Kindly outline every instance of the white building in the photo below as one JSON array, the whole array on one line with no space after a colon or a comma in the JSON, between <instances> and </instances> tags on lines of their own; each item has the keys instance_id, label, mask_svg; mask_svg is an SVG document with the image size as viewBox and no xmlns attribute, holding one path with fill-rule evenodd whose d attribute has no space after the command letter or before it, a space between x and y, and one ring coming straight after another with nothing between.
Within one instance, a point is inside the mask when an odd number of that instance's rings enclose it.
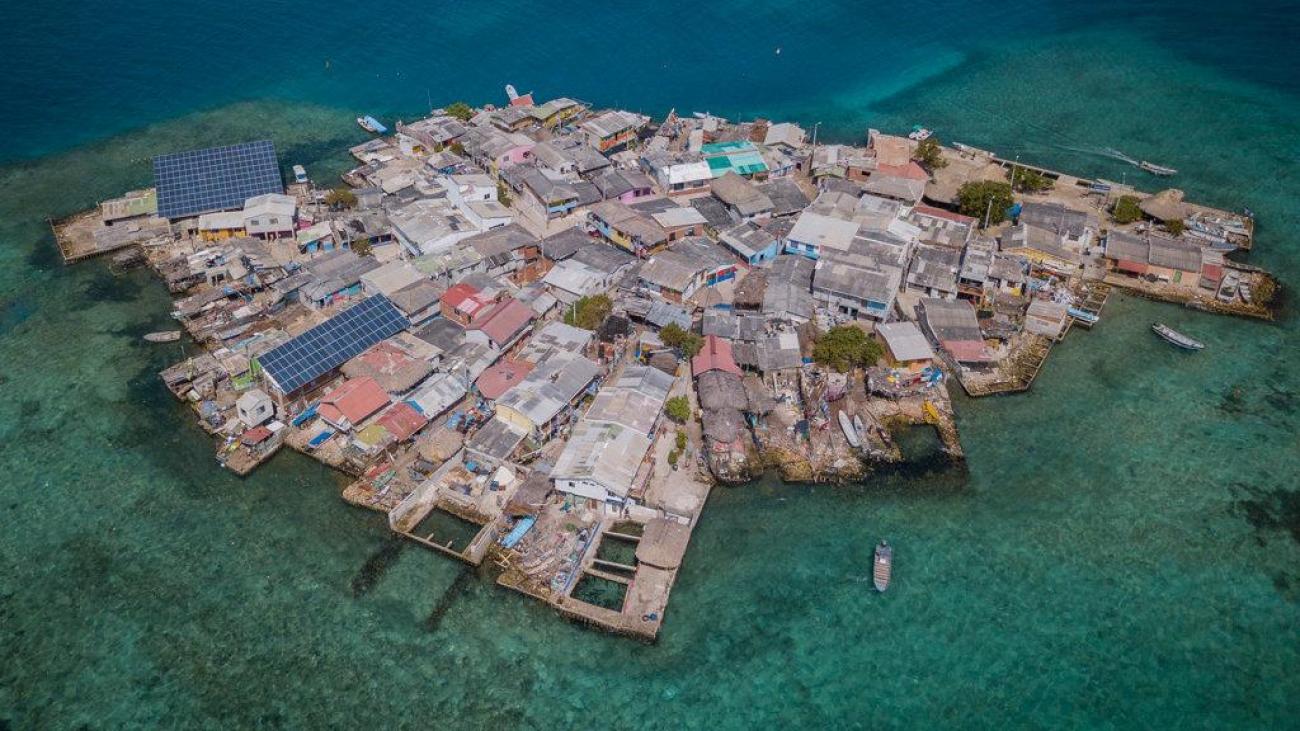
<instances>
[{"instance_id":1,"label":"white building","mask_svg":"<svg viewBox=\"0 0 1300 731\"><path fill-rule=\"evenodd\" d=\"M243 209L243 224L247 235L260 238L289 238L295 236L296 199L291 195L269 193L247 199Z\"/></svg>"},{"instance_id":2,"label":"white building","mask_svg":"<svg viewBox=\"0 0 1300 731\"><path fill-rule=\"evenodd\" d=\"M263 390L254 388L240 396L236 403L237 418L250 428L263 424L274 416L274 404L270 396Z\"/></svg>"}]
</instances>

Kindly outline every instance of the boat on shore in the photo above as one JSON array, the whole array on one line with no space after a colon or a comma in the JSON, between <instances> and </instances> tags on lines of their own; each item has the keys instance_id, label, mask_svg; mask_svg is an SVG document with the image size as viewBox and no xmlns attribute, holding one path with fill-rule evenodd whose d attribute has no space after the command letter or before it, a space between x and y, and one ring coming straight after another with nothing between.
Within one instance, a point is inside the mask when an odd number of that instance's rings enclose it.
<instances>
[{"instance_id":1,"label":"boat on shore","mask_svg":"<svg viewBox=\"0 0 1300 731\"><path fill-rule=\"evenodd\" d=\"M888 588L892 571L892 547L883 539L875 548L873 566L873 582L877 591L883 592Z\"/></svg>"},{"instance_id":2,"label":"boat on shore","mask_svg":"<svg viewBox=\"0 0 1300 731\"><path fill-rule=\"evenodd\" d=\"M1204 348L1204 344L1161 323L1155 323L1152 327L1153 331L1163 339L1176 346L1187 350L1198 351Z\"/></svg>"},{"instance_id":3,"label":"boat on shore","mask_svg":"<svg viewBox=\"0 0 1300 731\"><path fill-rule=\"evenodd\" d=\"M1157 176L1166 177L1175 175L1178 171L1176 169L1159 165L1144 160L1139 162L1138 167L1144 171Z\"/></svg>"},{"instance_id":4,"label":"boat on shore","mask_svg":"<svg viewBox=\"0 0 1300 731\"><path fill-rule=\"evenodd\" d=\"M838 411L838 419L842 430L849 444L855 448L861 447L861 440L858 433L846 412L842 411Z\"/></svg>"},{"instance_id":5,"label":"boat on shore","mask_svg":"<svg viewBox=\"0 0 1300 731\"><path fill-rule=\"evenodd\" d=\"M869 435L863 420L860 415L855 414L852 418L852 423L856 432L860 439L864 440L868 439Z\"/></svg>"},{"instance_id":6,"label":"boat on shore","mask_svg":"<svg viewBox=\"0 0 1300 731\"><path fill-rule=\"evenodd\" d=\"M388 131L387 127L370 115L367 115L356 118L357 123L362 129L375 134L383 134Z\"/></svg>"},{"instance_id":7,"label":"boat on shore","mask_svg":"<svg viewBox=\"0 0 1300 731\"><path fill-rule=\"evenodd\" d=\"M168 331L159 331L149 333L143 336L144 341L155 343L162 343L175 342L179 340L181 336L181 330L170 330Z\"/></svg>"}]
</instances>

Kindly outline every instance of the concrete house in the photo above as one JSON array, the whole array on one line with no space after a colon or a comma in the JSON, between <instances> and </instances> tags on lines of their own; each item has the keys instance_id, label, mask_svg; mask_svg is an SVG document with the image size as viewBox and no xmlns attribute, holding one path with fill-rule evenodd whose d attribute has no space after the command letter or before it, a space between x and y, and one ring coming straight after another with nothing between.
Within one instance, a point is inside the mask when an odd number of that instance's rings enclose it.
<instances>
[{"instance_id":1,"label":"concrete house","mask_svg":"<svg viewBox=\"0 0 1300 731\"><path fill-rule=\"evenodd\" d=\"M579 127L590 147L602 153L607 153L630 142L649 121L649 117L625 111L616 110L606 112L582 123Z\"/></svg>"},{"instance_id":2,"label":"concrete house","mask_svg":"<svg viewBox=\"0 0 1300 731\"><path fill-rule=\"evenodd\" d=\"M775 207L773 201L756 186L733 171L728 172L712 181L710 188L714 197L718 198L736 219L742 221L760 221L770 217Z\"/></svg>"}]
</instances>

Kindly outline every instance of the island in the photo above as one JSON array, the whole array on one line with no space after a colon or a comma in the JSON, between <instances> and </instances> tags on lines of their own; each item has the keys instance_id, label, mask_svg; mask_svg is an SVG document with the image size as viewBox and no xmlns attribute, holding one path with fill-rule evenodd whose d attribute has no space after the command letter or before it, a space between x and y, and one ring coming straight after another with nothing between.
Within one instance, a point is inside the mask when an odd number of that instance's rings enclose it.
<instances>
[{"instance_id":1,"label":"island","mask_svg":"<svg viewBox=\"0 0 1300 731\"><path fill-rule=\"evenodd\" d=\"M1279 286L1270 274L1240 261L1253 245L1254 216L1191 203L1175 188L1156 192L1023 164L962 144L944 145L926 128L895 136L872 129L852 144L820 142L797 123L670 112L661 120L563 97L544 102L513 93L498 105L452 104L390 130L368 114L357 121L372 137L349 150L357 167L320 186L297 164L287 178L272 140L163 154L153 160L154 185L51 224L66 263L107 255L114 271L148 265L173 293L178 332L153 333L149 340L184 354L160 378L213 438L216 463L245 476L287 446L351 476L342 498L385 515L391 531L425 548L484 569L499 582L580 621L649 641L657 637L692 534L714 485L742 485L771 470L787 481L845 482L903 458L895 439L901 428L934 427L950 459L963 459L950 390L978 397L1029 390L1056 345L1076 330L1097 327L1114 289L1226 315L1272 319ZM1133 160L1153 184L1178 171Z\"/></svg>"}]
</instances>

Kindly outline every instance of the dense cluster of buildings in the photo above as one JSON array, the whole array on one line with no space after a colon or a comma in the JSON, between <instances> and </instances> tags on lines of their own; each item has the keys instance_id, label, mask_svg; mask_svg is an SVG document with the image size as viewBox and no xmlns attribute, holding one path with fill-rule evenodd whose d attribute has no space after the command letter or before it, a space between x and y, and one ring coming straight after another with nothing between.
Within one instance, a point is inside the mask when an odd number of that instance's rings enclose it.
<instances>
[{"instance_id":1,"label":"dense cluster of buildings","mask_svg":"<svg viewBox=\"0 0 1300 731\"><path fill-rule=\"evenodd\" d=\"M673 477L682 450L663 413L670 394L688 395L702 424L687 450L721 476L744 475L745 459L783 434L811 439L843 390L830 376L808 376L814 342L831 326L857 326L882 343L885 356L862 381L873 398L942 400L944 370L964 380L994 374L1028 342L1059 340L1075 319L1090 317L1080 282L1123 277L1218 297L1231 271L1221 243L1239 233L1235 223L1194 212L1202 237L1111 225L1098 201L1031 197L1018 203L1009 225L988 228L955 210L916 155L916 141L871 131L865 145L815 144L797 124L669 114L661 123L625 110L597 110L567 97L539 104L528 95L458 116L438 113L351 148L358 165L344 176L349 194L319 190L303 178L283 187L269 142L160 157L156 191L104 205L103 226L169 231L165 241L150 239L149 259L178 297L174 314L207 350L163 373L170 389L194 405L206 427L254 464L285 442L359 477L352 500L394 513L400 531L425 540L416 517L448 505L503 534L527 525L508 545L548 559L522 563L529 592L569 596L598 535L616 520L636 520L684 551L673 524L692 527L704 500ZM698 336L701 346L689 360L659 336L670 324ZM564 533L575 509L586 516L566 544L576 561L561 560L546 530ZM578 312L606 299L604 318L594 330L576 327ZM656 569L670 580L679 554Z\"/></svg>"}]
</instances>

